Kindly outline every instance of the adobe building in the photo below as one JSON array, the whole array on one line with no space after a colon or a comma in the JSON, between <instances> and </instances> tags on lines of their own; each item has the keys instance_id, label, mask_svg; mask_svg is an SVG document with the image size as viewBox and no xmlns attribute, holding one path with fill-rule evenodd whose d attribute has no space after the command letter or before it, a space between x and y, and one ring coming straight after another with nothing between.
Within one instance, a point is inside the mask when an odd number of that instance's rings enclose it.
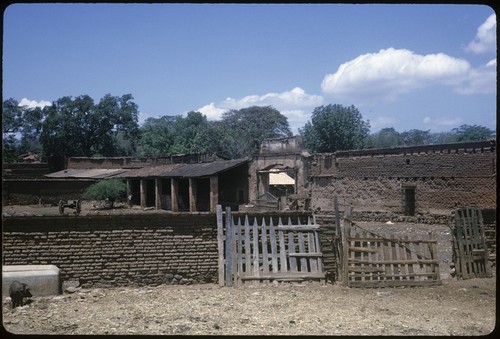
<instances>
[{"instance_id":1,"label":"adobe building","mask_svg":"<svg viewBox=\"0 0 500 339\"><path fill-rule=\"evenodd\" d=\"M127 180L128 195L131 203L143 207L151 207L176 212L180 211L191 212L215 212L217 203L238 210L238 205L248 201L248 183L247 176L249 159L218 160L209 162L169 164L145 167L128 171L120 175Z\"/></svg>"},{"instance_id":2,"label":"adobe building","mask_svg":"<svg viewBox=\"0 0 500 339\"><path fill-rule=\"evenodd\" d=\"M313 155L310 170L311 208L317 211L332 211L334 196L338 198L339 210L343 212L348 205L352 206L354 211L363 212L391 213L409 216L431 214L449 215L452 210L461 207L474 207L486 209L496 209L496 140L485 141L370 150L342 151Z\"/></svg>"},{"instance_id":3,"label":"adobe building","mask_svg":"<svg viewBox=\"0 0 500 339\"><path fill-rule=\"evenodd\" d=\"M278 209L282 210L289 209L308 209L308 189L309 165L310 154L303 148L303 142L301 137L296 136L294 137L289 137L270 139L264 140L261 144L259 153L251 162L249 168L249 205L243 207L247 209Z\"/></svg>"}]
</instances>

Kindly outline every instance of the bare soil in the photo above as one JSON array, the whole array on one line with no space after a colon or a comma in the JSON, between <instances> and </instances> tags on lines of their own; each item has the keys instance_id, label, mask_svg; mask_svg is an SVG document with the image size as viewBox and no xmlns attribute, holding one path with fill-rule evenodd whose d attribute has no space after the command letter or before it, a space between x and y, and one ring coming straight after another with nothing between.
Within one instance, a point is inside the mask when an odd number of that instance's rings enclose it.
<instances>
[{"instance_id":1,"label":"bare soil","mask_svg":"<svg viewBox=\"0 0 500 339\"><path fill-rule=\"evenodd\" d=\"M194 285L167 285L143 287L100 288L90 289L75 288L61 295L47 297L35 296L28 300L27 305L11 310L10 297L4 297L2 307L4 331L15 334L70 335L325 335L448 335L471 336L488 335L494 331L496 323L496 269L492 278L458 280L450 276L451 248L451 234L447 225L393 224L358 222L358 226L382 235L401 234L421 237L432 231L438 239L438 245L442 285L429 287L369 289L349 288L336 284L304 283L250 284L234 287L220 287L214 284ZM58 207L26 206L5 206L2 213L12 215L59 215ZM81 214L124 213L163 213L155 211L122 207L109 211L84 202Z\"/></svg>"}]
</instances>

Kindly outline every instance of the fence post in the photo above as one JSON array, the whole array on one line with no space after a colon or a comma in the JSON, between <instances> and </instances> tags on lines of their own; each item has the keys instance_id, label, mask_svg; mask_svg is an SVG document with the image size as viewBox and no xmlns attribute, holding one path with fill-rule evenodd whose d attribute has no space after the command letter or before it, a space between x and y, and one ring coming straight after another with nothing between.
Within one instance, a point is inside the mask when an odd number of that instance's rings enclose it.
<instances>
[{"instance_id":1,"label":"fence post","mask_svg":"<svg viewBox=\"0 0 500 339\"><path fill-rule=\"evenodd\" d=\"M218 280L219 286L224 286L224 237L222 208L220 204L216 206L217 229L218 252Z\"/></svg>"},{"instance_id":2,"label":"fence post","mask_svg":"<svg viewBox=\"0 0 500 339\"><path fill-rule=\"evenodd\" d=\"M226 286L233 286L233 233L234 235L233 228L233 222L231 212L231 208L226 206L226 218L225 222L226 226L226 239L225 243L226 265L225 264L226 270Z\"/></svg>"},{"instance_id":3,"label":"fence post","mask_svg":"<svg viewBox=\"0 0 500 339\"><path fill-rule=\"evenodd\" d=\"M348 268L349 258L350 234L351 230L351 206L347 206L344 216L344 220L342 230L342 235L343 257L343 264L342 262L343 268L342 267L343 275L343 282L345 286L348 286L349 278L348 276L349 272Z\"/></svg>"}]
</instances>

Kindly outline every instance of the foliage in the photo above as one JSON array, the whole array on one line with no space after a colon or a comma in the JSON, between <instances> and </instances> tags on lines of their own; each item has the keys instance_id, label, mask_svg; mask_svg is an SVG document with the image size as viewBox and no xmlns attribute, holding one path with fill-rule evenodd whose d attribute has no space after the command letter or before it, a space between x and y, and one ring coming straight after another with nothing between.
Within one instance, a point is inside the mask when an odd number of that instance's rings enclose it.
<instances>
[{"instance_id":1,"label":"foliage","mask_svg":"<svg viewBox=\"0 0 500 339\"><path fill-rule=\"evenodd\" d=\"M2 116L3 130L3 160L6 162L15 162L20 154L30 152L41 152L42 147L38 139L40 134L42 119L43 121L43 111L40 107L32 108L25 106L20 107L16 100L10 99L3 102L3 112Z\"/></svg>"},{"instance_id":2,"label":"foliage","mask_svg":"<svg viewBox=\"0 0 500 339\"><path fill-rule=\"evenodd\" d=\"M224 113L222 117L223 131L223 141L220 146L220 150L222 154L230 158L252 157L258 154L261 142L265 139L293 136L289 126L287 118L272 106L259 107L261 106L252 106L238 110L231 110Z\"/></svg>"},{"instance_id":3,"label":"foliage","mask_svg":"<svg viewBox=\"0 0 500 339\"><path fill-rule=\"evenodd\" d=\"M472 126L465 124L457 128L452 129L452 131L456 137L456 141L460 142L465 141L480 141L489 140L495 138L495 132L488 128L482 126L474 125Z\"/></svg>"},{"instance_id":4,"label":"foliage","mask_svg":"<svg viewBox=\"0 0 500 339\"><path fill-rule=\"evenodd\" d=\"M364 147L364 143L368 135L370 126L368 121L363 121L362 115L355 106L346 107L337 104L317 107L313 110L311 121L308 121L301 132L304 138L304 143L307 149L311 152L333 152L340 150L360 149Z\"/></svg>"},{"instance_id":5,"label":"foliage","mask_svg":"<svg viewBox=\"0 0 500 339\"><path fill-rule=\"evenodd\" d=\"M189 112L186 117L178 116L164 116L158 119L149 118L141 129L141 138L140 143L143 155L156 157L177 154L208 153L217 153L228 158L240 158L257 154L262 139L292 135L288 125L287 118L274 108L253 106L245 109L227 111L220 121L208 121L205 115L199 112Z\"/></svg>"},{"instance_id":6,"label":"foliage","mask_svg":"<svg viewBox=\"0 0 500 339\"><path fill-rule=\"evenodd\" d=\"M214 124L208 121L206 117L199 112L192 111L188 113L186 117L178 116L174 117L170 116L165 116L158 118L149 118L141 129L141 138L140 143L143 155L155 157L167 156L177 154L187 154L216 152L220 138L216 136L216 130Z\"/></svg>"},{"instance_id":7,"label":"foliage","mask_svg":"<svg viewBox=\"0 0 500 339\"><path fill-rule=\"evenodd\" d=\"M125 147L119 145L119 138L129 141L131 148L135 150L135 143L138 137L139 130L138 125L138 106L132 102L132 96L113 97L108 94L96 105L90 97L86 95L75 98L64 97L54 102L52 106L44 108L44 118L40 139L43 149L43 155L48 159L49 165L53 170L64 168L64 158L71 156L120 156Z\"/></svg>"},{"instance_id":8,"label":"foliage","mask_svg":"<svg viewBox=\"0 0 500 339\"><path fill-rule=\"evenodd\" d=\"M391 128L385 128L375 133L368 136L365 143L365 148L388 148L395 147L403 145L403 139L400 133L395 130L392 126Z\"/></svg>"},{"instance_id":9,"label":"foliage","mask_svg":"<svg viewBox=\"0 0 500 339\"><path fill-rule=\"evenodd\" d=\"M416 129L411 129L411 130L403 132L400 134L402 139L405 146L410 146L427 145L432 143L431 141L431 137L430 130L425 131Z\"/></svg>"},{"instance_id":10,"label":"foliage","mask_svg":"<svg viewBox=\"0 0 500 339\"><path fill-rule=\"evenodd\" d=\"M126 184L123 180L119 179L109 179L100 181L88 187L83 194L83 198L89 200L107 200L113 202L121 198L126 198L127 189Z\"/></svg>"}]
</instances>

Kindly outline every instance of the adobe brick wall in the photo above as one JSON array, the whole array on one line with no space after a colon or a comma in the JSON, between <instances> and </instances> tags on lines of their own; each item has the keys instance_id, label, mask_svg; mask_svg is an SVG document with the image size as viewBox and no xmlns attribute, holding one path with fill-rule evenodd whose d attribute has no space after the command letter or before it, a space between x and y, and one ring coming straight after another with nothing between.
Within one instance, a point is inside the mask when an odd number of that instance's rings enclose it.
<instances>
[{"instance_id":1,"label":"adobe brick wall","mask_svg":"<svg viewBox=\"0 0 500 339\"><path fill-rule=\"evenodd\" d=\"M80 199L86 188L96 182L93 180L83 180L69 179L65 180L51 179L3 179L2 197L4 205L26 205L42 203L43 204L56 204L61 200L73 200Z\"/></svg>"},{"instance_id":2,"label":"adobe brick wall","mask_svg":"<svg viewBox=\"0 0 500 339\"><path fill-rule=\"evenodd\" d=\"M352 205L355 211L404 213L404 197L403 186L415 186L416 214L449 214L453 208L463 207L496 208L496 144L488 142L463 144L439 145L401 149L354 151L314 155L311 164L311 205L314 210L333 210L333 196L337 195L341 211L348 205Z\"/></svg>"},{"instance_id":3,"label":"adobe brick wall","mask_svg":"<svg viewBox=\"0 0 500 339\"><path fill-rule=\"evenodd\" d=\"M59 268L62 281L79 281L84 287L97 286L130 286L153 285L173 283L185 284L194 283L216 283L218 278L218 251L216 218L215 214L203 213L174 213L157 215L81 216L33 217L3 217L3 265L37 265L52 264ZM248 214L251 225L256 217L259 223L265 217L267 221L271 217L277 226L279 217L286 224L289 216L294 224L298 219L305 225L311 213L303 212L275 213L252 213ZM320 232L323 255L327 258L334 258L332 225L321 225ZM332 273L336 267L334 260L325 260L325 270ZM238 217L244 218L246 214L236 212L232 214L237 223Z\"/></svg>"},{"instance_id":4,"label":"adobe brick wall","mask_svg":"<svg viewBox=\"0 0 500 339\"><path fill-rule=\"evenodd\" d=\"M163 214L158 215L89 216L29 217L5 217L3 221L3 265L21 265L52 264L59 267L62 281L77 280L84 286L114 286L153 285L167 283L194 283L217 282L218 263L216 218L214 214Z\"/></svg>"}]
</instances>

